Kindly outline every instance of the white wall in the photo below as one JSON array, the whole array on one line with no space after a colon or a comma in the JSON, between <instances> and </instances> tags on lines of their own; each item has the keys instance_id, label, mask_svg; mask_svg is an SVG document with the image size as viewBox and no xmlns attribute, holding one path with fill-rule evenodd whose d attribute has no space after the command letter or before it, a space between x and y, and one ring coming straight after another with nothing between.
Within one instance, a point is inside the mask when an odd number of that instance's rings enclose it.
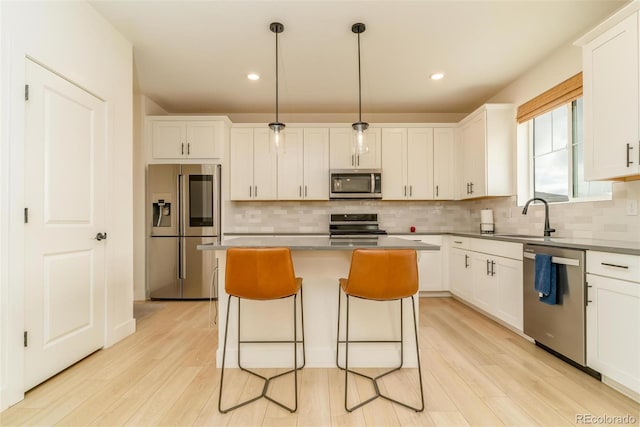
<instances>
[{"instance_id":1,"label":"white wall","mask_svg":"<svg viewBox=\"0 0 640 427\"><path fill-rule=\"evenodd\" d=\"M163 108L144 95L135 95L133 99L134 111L134 117L133 172L133 194L134 200L133 204L134 220L134 252L133 256L134 266L134 300L140 301L146 299L146 239L145 212L146 186L145 182L146 168L145 135L144 119L146 115L163 115L167 113Z\"/></svg>"},{"instance_id":2,"label":"white wall","mask_svg":"<svg viewBox=\"0 0 640 427\"><path fill-rule=\"evenodd\" d=\"M511 103L520 105L528 101L561 82L582 71L582 53L581 48L568 44L559 48L537 66L518 78L508 86L498 93L490 98L487 102L496 103Z\"/></svg>"},{"instance_id":3,"label":"white wall","mask_svg":"<svg viewBox=\"0 0 640 427\"><path fill-rule=\"evenodd\" d=\"M105 100L107 105L107 231L109 235L106 251L106 317L105 346L109 346L135 331L135 321L133 317L133 227L132 214L133 204L132 181L132 48L130 44L86 2L2 2L1 25L2 57L0 64L2 93L1 104L3 185L0 189L2 205L2 234L0 290L0 315L3 319L0 340L0 411L23 398L23 350L21 340L24 322L23 239L22 210L24 203L22 166L24 162L24 142L23 138L25 57L29 57Z\"/></svg>"}]
</instances>

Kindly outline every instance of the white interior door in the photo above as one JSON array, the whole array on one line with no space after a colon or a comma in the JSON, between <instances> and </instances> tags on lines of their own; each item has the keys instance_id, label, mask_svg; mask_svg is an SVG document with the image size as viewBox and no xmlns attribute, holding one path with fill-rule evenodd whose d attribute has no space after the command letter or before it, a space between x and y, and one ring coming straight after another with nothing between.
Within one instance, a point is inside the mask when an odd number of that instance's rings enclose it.
<instances>
[{"instance_id":1,"label":"white interior door","mask_svg":"<svg viewBox=\"0 0 640 427\"><path fill-rule=\"evenodd\" d=\"M28 344L25 350L25 390L31 388L103 346L105 323L105 278L104 263L106 242L96 239L97 233L105 233L105 133L106 111L104 102L32 61L26 60L26 80L29 87L29 98L25 103L25 205L28 210L28 221L25 226L25 329L28 334Z\"/></svg>"}]
</instances>

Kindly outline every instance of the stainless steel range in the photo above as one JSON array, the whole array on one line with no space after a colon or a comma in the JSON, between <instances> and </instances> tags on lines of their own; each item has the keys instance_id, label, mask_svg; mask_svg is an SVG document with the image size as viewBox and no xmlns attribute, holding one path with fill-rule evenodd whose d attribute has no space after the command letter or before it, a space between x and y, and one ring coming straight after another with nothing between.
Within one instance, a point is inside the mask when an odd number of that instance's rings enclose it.
<instances>
[{"instance_id":1,"label":"stainless steel range","mask_svg":"<svg viewBox=\"0 0 640 427\"><path fill-rule=\"evenodd\" d=\"M379 228L378 219L378 215L369 213L365 214L360 213L358 214L331 214L330 219L329 230L330 238L335 239L351 239L355 238L374 239L381 235L387 235L386 231Z\"/></svg>"}]
</instances>

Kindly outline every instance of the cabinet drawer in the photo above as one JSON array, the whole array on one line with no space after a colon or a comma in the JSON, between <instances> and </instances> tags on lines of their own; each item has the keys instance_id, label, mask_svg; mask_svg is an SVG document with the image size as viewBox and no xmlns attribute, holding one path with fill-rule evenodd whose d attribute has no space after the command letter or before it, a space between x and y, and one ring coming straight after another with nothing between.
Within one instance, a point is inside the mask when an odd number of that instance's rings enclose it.
<instances>
[{"instance_id":1,"label":"cabinet drawer","mask_svg":"<svg viewBox=\"0 0 640 427\"><path fill-rule=\"evenodd\" d=\"M466 237L454 236L450 236L450 243L452 248L469 249L469 243L470 239Z\"/></svg>"},{"instance_id":2,"label":"cabinet drawer","mask_svg":"<svg viewBox=\"0 0 640 427\"><path fill-rule=\"evenodd\" d=\"M470 239L470 250L517 260L522 260L523 256L523 245L520 243L506 242L484 239Z\"/></svg>"},{"instance_id":3,"label":"cabinet drawer","mask_svg":"<svg viewBox=\"0 0 640 427\"><path fill-rule=\"evenodd\" d=\"M587 254L586 268L588 273L640 283L640 256L604 252L588 251Z\"/></svg>"}]
</instances>

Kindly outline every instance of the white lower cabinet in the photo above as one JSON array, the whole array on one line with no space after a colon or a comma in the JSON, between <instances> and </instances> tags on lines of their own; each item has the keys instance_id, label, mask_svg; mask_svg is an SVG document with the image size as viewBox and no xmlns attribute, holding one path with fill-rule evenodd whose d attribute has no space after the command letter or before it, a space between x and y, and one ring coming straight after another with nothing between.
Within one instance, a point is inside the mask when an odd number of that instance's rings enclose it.
<instances>
[{"instance_id":1,"label":"white lower cabinet","mask_svg":"<svg viewBox=\"0 0 640 427\"><path fill-rule=\"evenodd\" d=\"M473 292L472 283L471 256L471 252L463 249L455 248L451 248L449 254L449 264L450 268L449 275L450 279L449 290L455 295L467 301L471 301Z\"/></svg>"},{"instance_id":2,"label":"white lower cabinet","mask_svg":"<svg viewBox=\"0 0 640 427\"><path fill-rule=\"evenodd\" d=\"M418 251L419 287L419 291L444 291L448 289L447 285L443 278L442 263L443 265L443 252L441 248L440 250ZM439 246L442 246L443 237L438 235L430 236L401 235L397 237L406 239Z\"/></svg>"},{"instance_id":3,"label":"white lower cabinet","mask_svg":"<svg viewBox=\"0 0 640 427\"><path fill-rule=\"evenodd\" d=\"M495 263L493 266L494 276L496 280L497 292L497 299L495 309L496 316L519 330L523 330L523 264L522 260L518 260L500 257L494 257Z\"/></svg>"},{"instance_id":4,"label":"white lower cabinet","mask_svg":"<svg viewBox=\"0 0 640 427\"><path fill-rule=\"evenodd\" d=\"M518 330L522 330L523 325L522 272L522 245L517 243L495 241L491 240L463 238L452 235L450 255L450 290L455 295L476 307L514 327Z\"/></svg>"},{"instance_id":5,"label":"white lower cabinet","mask_svg":"<svg viewBox=\"0 0 640 427\"><path fill-rule=\"evenodd\" d=\"M640 396L640 257L636 256L587 251L587 283L588 287L587 322L587 365L599 372L605 377L604 381L609 378Z\"/></svg>"}]
</instances>

